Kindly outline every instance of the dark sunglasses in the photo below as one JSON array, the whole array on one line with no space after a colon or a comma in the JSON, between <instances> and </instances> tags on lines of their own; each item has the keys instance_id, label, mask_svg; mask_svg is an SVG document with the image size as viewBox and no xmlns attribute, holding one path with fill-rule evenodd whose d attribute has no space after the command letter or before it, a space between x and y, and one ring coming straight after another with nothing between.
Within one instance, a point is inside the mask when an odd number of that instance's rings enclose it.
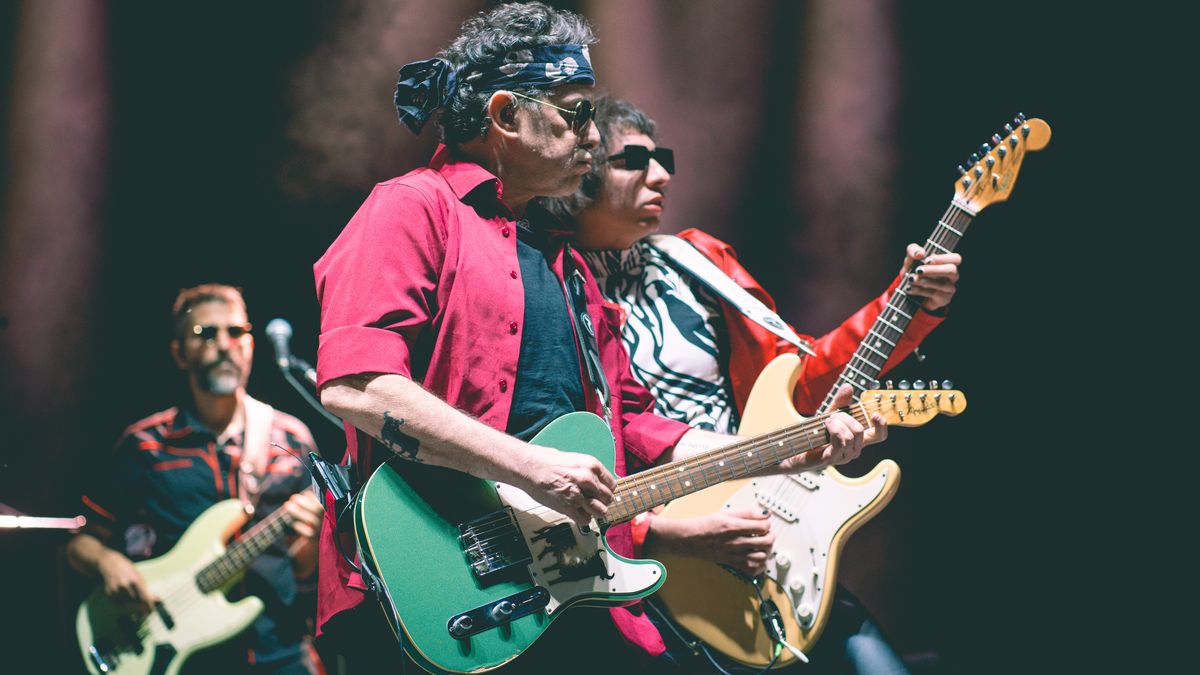
<instances>
[{"instance_id":1,"label":"dark sunglasses","mask_svg":"<svg viewBox=\"0 0 1200 675\"><path fill-rule=\"evenodd\" d=\"M624 168L631 170L641 170L647 168L652 157L657 162L670 174L675 174L675 166L673 152L670 148L658 147L652 151L645 146L639 145L625 145L622 151L610 156L607 161L612 162L624 160L625 164Z\"/></svg>"},{"instance_id":2,"label":"dark sunglasses","mask_svg":"<svg viewBox=\"0 0 1200 675\"><path fill-rule=\"evenodd\" d=\"M231 340L236 340L246 335L250 334L252 327L249 323L242 325L221 326L215 325L196 325L192 327L191 333L206 342L214 341L219 331L224 330L228 335Z\"/></svg>"},{"instance_id":3,"label":"dark sunglasses","mask_svg":"<svg viewBox=\"0 0 1200 675\"><path fill-rule=\"evenodd\" d=\"M571 127L574 133L578 134L582 134L588 123L592 121L594 117L594 108L591 100L584 99L580 100L575 104L573 109L566 109L542 100L519 93L511 90L509 93L556 109L571 116Z\"/></svg>"}]
</instances>

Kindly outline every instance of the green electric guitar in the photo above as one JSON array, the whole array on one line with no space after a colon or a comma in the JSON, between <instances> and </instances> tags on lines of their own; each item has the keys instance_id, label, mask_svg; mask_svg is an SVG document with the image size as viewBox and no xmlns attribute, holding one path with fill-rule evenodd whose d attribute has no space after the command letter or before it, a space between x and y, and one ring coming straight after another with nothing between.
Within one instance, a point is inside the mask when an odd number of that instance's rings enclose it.
<instances>
[{"instance_id":1,"label":"green electric guitar","mask_svg":"<svg viewBox=\"0 0 1200 675\"><path fill-rule=\"evenodd\" d=\"M604 535L606 528L683 495L768 468L789 457L827 444L826 413L683 460L619 479L607 515L582 528L513 486L481 480L463 473L394 459L381 466L366 483L355 508L355 527L361 559L380 583L380 597L392 626L410 657L427 670L467 673L491 670L519 656L570 606L618 606L654 593L664 582L665 569L658 561L626 559L611 550ZM891 426L919 426L940 413L954 415L966 406L961 392L943 392L937 397L897 397L895 392L867 392L848 411L867 427L871 413L880 412ZM591 413L575 412L556 419L531 440L532 444L591 455L613 470L615 443L606 422Z\"/></svg>"}]
</instances>

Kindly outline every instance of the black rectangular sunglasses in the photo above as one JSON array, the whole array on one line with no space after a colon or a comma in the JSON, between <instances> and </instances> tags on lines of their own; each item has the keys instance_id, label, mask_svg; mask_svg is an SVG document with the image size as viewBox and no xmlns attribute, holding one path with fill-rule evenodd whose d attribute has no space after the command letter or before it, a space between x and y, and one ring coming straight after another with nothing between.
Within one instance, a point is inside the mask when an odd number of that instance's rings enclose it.
<instances>
[{"instance_id":1,"label":"black rectangular sunglasses","mask_svg":"<svg viewBox=\"0 0 1200 675\"><path fill-rule=\"evenodd\" d=\"M626 169L633 170L639 170L647 168L651 158L658 162L670 175L675 173L673 150L663 147L658 147L652 151L642 145L625 145L622 151L610 156L607 161L611 162L624 160Z\"/></svg>"}]
</instances>

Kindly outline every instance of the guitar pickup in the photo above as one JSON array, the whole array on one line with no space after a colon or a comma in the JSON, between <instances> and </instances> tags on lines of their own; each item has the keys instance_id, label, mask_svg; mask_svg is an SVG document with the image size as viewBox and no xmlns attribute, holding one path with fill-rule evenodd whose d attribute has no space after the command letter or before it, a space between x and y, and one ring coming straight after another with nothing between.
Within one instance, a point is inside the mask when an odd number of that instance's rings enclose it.
<instances>
[{"instance_id":1,"label":"guitar pickup","mask_svg":"<svg viewBox=\"0 0 1200 675\"><path fill-rule=\"evenodd\" d=\"M788 478L798 483L802 486L809 490L814 491L820 488L814 472L802 472L797 474L798 473L789 474Z\"/></svg>"},{"instance_id":2,"label":"guitar pickup","mask_svg":"<svg viewBox=\"0 0 1200 675\"><path fill-rule=\"evenodd\" d=\"M797 522L798 516L786 501L779 499L772 494L756 491L755 496L756 502L764 508L769 510L776 515L789 523Z\"/></svg>"},{"instance_id":3,"label":"guitar pickup","mask_svg":"<svg viewBox=\"0 0 1200 675\"><path fill-rule=\"evenodd\" d=\"M542 610L548 605L550 598L548 590L540 585L527 590L450 617L447 623L448 632L452 638L461 640L508 623L516 619Z\"/></svg>"},{"instance_id":4,"label":"guitar pickup","mask_svg":"<svg viewBox=\"0 0 1200 675\"><path fill-rule=\"evenodd\" d=\"M532 561L532 556L510 507L499 510L459 525L459 540L470 567L481 587L486 587L507 579L515 573L525 574L527 565Z\"/></svg>"}]
</instances>

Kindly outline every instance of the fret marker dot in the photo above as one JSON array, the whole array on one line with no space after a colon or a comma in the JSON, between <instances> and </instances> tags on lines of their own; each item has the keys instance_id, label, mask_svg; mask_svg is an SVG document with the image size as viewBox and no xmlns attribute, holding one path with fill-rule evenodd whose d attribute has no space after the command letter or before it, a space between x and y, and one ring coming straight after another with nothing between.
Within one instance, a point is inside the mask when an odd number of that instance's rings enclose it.
<instances>
[{"instance_id":1,"label":"fret marker dot","mask_svg":"<svg viewBox=\"0 0 1200 675\"><path fill-rule=\"evenodd\" d=\"M689 480L685 480L684 483L684 485L690 487L691 485L691 481Z\"/></svg>"},{"instance_id":2,"label":"fret marker dot","mask_svg":"<svg viewBox=\"0 0 1200 675\"><path fill-rule=\"evenodd\" d=\"M638 492L635 490L631 493L633 496L637 496Z\"/></svg>"},{"instance_id":3,"label":"fret marker dot","mask_svg":"<svg viewBox=\"0 0 1200 675\"><path fill-rule=\"evenodd\" d=\"M720 466L724 466L724 461L719 461L718 464Z\"/></svg>"},{"instance_id":4,"label":"fret marker dot","mask_svg":"<svg viewBox=\"0 0 1200 675\"><path fill-rule=\"evenodd\" d=\"M751 457L753 456L753 452L752 451L748 451L747 453L747 457Z\"/></svg>"},{"instance_id":5,"label":"fret marker dot","mask_svg":"<svg viewBox=\"0 0 1200 675\"><path fill-rule=\"evenodd\" d=\"M777 442L778 447L784 447L785 444L782 440Z\"/></svg>"},{"instance_id":6,"label":"fret marker dot","mask_svg":"<svg viewBox=\"0 0 1200 675\"><path fill-rule=\"evenodd\" d=\"M655 484L652 484L649 486L651 490L655 490L657 489Z\"/></svg>"}]
</instances>

